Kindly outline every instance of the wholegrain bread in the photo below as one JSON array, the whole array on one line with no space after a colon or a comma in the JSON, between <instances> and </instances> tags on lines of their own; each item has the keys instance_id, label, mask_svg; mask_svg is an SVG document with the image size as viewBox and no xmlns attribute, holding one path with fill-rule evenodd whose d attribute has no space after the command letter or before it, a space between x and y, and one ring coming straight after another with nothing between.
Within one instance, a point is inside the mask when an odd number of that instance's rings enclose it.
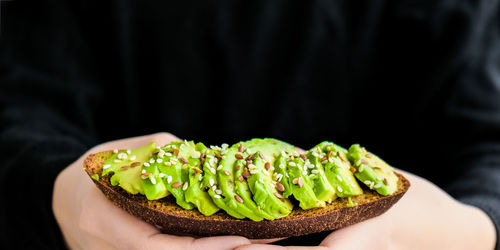
<instances>
[{"instance_id":1,"label":"wholegrain bread","mask_svg":"<svg viewBox=\"0 0 500 250\"><path fill-rule=\"evenodd\" d=\"M253 239L261 239L298 236L342 228L368 219L380 215L386 211L403 196L410 186L409 181L400 174L396 173L399 179L397 192L389 196L382 196L371 190L365 190L363 195L355 196L351 198L357 205L349 207L347 198L339 198L325 207L307 210L303 210L295 206L294 210L286 217L271 221L266 220L258 222L246 219L236 219L228 215L222 210L211 216L204 216L195 209L191 210L186 210L178 206L172 196L168 196L162 199L153 201L148 200L142 195L131 195L118 186L112 186L109 181L109 177L100 177L99 180L92 179L96 185L109 200L129 213L155 226L164 233L180 235L208 236L225 235L238 235ZM95 174L101 175L104 162L113 154L112 150L89 155L84 162L84 169L90 177Z\"/></svg>"}]
</instances>

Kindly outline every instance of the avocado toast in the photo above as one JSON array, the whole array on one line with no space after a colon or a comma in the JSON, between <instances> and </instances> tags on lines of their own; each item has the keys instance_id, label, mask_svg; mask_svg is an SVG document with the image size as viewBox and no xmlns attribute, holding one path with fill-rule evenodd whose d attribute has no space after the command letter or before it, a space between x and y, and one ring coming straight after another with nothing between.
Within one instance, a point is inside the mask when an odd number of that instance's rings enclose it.
<instances>
[{"instance_id":1,"label":"avocado toast","mask_svg":"<svg viewBox=\"0 0 500 250\"><path fill-rule=\"evenodd\" d=\"M195 143L191 141L175 142L159 147L151 143L140 149L107 151L89 155L84 162L84 168L97 186L111 201L128 212L158 227L162 232L171 234L207 236L222 235L239 235L254 239L296 236L341 228L380 215L391 207L408 190L410 183L379 158L358 145L353 145L347 150L330 142L322 142L303 154L297 153L292 145L273 139L254 139L230 145L207 147L201 143Z\"/></svg>"}]
</instances>

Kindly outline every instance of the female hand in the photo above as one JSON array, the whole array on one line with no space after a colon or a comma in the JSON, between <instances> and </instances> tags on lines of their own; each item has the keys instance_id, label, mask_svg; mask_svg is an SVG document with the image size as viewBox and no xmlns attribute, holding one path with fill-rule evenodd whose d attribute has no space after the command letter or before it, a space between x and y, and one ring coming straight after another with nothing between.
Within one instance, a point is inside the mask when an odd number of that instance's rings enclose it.
<instances>
[{"instance_id":1,"label":"female hand","mask_svg":"<svg viewBox=\"0 0 500 250\"><path fill-rule=\"evenodd\" d=\"M251 243L247 238L235 236L227 236L200 238L174 236L160 233L160 231L151 225L129 214L109 201L95 186L90 179L82 169L84 158L90 153L113 149L138 148L152 141L160 145L179 139L167 132L150 135L125 139L104 143L93 148L61 172L55 182L53 197L53 211L68 246L72 249L231 249L237 246Z\"/></svg>"},{"instance_id":2,"label":"female hand","mask_svg":"<svg viewBox=\"0 0 500 250\"><path fill-rule=\"evenodd\" d=\"M353 249L493 249L496 241L495 228L490 218L481 210L475 207L463 204L454 199L438 187L424 179L409 173L398 170L410 180L412 186L404 196L387 212L379 216L357 224L333 232L323 240L319 247L297 247L291 246L287 247L258 244L241 246L236 249L240 250L269 249L340 249L344 250Z\"/></svg>"}]
</instances>

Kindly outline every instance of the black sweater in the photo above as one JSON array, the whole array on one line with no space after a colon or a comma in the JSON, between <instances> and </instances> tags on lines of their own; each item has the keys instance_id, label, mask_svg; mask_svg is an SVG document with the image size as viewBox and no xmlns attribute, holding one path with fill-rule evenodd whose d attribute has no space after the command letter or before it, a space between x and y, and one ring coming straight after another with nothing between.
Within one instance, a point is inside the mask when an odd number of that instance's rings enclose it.
<instances>
[{"instance_id":1,"label":"black sweater","mask_svg":"<svg viewBox=\"0 0 500 250\"><path fill-rule=\"evenodd\" d=\"M307 149L323 140L329 140L344 146L360 143L393 165L429 179L463 202L477 206L489 214L498 229L500 224L500 1L266 1L127 1L2 1L0 56L0 187L2 200L0 208L0 242L23 248L48 248L65 247L51 210L51 198L54 179L60 171L94 145L110 140L162 131L170 132L180 137L212 144L231 143L255 137L274 137ZM317 244L322 235L300 239L302 244Z\"/></svg>"}]
</instances>

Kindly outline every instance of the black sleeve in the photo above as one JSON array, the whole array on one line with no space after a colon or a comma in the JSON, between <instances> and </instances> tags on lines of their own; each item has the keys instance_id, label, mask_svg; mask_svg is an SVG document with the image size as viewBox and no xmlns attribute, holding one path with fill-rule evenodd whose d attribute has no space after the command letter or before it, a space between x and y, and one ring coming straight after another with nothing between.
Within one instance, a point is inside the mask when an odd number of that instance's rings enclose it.
<instances>
[{"instance_id":1,"label":"black sleeve","mask_svg":"<svg viewBox=\"0 0 500 250\"><path fill-rule=\"evenodd\" d=\"M450 27L451 30L459 31L463 42L457 50L457 58L455 67L455 74L451 74L450 81L454 87L445 104L444 115L448 119L447 130L453 131L448 141L454 150L451 154L447 163L451 165L449 172L451 176L458 177L445 189L452 195L462 202L479 207L489 215L495 224L497 232L497 243L496 248L500 250L500 104L500 19L499 12L500 6L498 1L481 1L475 2L474 6L469 6L460 0L451 16L447 17L465 21L461 27ZM447 19L443 18L436 22L445 23Z\"/></svg>"},{"instance_id":2,"label":"black sleeve","mask_svg":"<svg viewBox=\"0 0 500 250\"><path fill-rule=\"evenodd\" d=\"M0 51L0 186L2 197L0 209L0 243L10 249L65 249L63 239L53 215L51 205L53 184L58 173L96 143L93 128L92 110L99 94L99 89L89 84L89 80L75 53L84 51L71 20L60 14L61 5L48 7L49 3L31 3L28 9L19 0L2 5L2 33Z\"/></svg>"}]
</instances>

